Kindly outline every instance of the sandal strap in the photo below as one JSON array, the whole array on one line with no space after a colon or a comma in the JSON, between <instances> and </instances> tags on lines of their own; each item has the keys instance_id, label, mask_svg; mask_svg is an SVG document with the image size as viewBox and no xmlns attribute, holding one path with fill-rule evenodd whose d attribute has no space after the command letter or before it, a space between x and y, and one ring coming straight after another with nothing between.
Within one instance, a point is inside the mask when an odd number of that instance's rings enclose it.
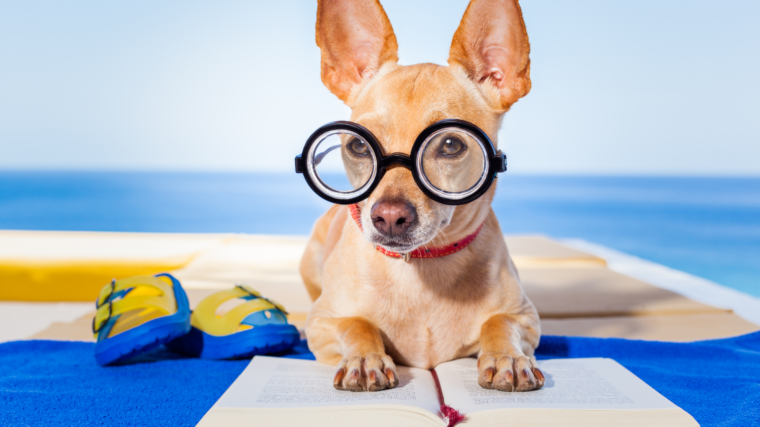
<instances>
[{"instance_id":1,"label":"sandal strap","mask_svg":"<svg viewBox=\"0 0 760 427\"><path fill-rule=\"evenodd\" d=\"M117 280L113 279L111 283L103 287L96 302L96 308L98 308L115 297L113 296L120 291L131 289L138 286L147 286L155 288L162 292L162 295L173 294L173 286L156 276L134 276L128 278Z\"/></svg>"},{"instance_id":2,"label":"sandal strap","mask_svg":"<svg viewBox=\"0 0 760 427\"><path fill-rule=\"evenodd\" d=\"M283 313L287 315L288 313L282 305L278 303L274 300L270 298L264 297L258 292L244 284L235 284L235 287L242 290L252 297L262 299L270 303Z\"/></svg>"},{"instance_id":3,"label":"sandal strap","mask_svg":"<svg viewBox=\"0 0 760 427\"><path fill-rule=\"evenodd\" d=\"M126 312L138 309L151 308L159 309L166 314L171 314L177 310L177 305L174 294L173 287L158 277L152 276L134 276L126 279L116 280L102 288L96 304L98 308L93 323L93 332L97 333L110 319ZM158 290L161 295L127 295L133 290L141 287L148 287Z\"/></svg>"},{"instance_id":4,"label":"sandal strap","mask_svg":"<svg viewBox=\"0 0 760 427\"><path fill-rule=\"evenodd\" d=\"M243 285L236 285L235 288L214 293L203 299L194 310L191 319L191 325L211 335L220 336L229 335L237 332L242 322L252 313L267 310L275 310L286 314L282 306L271 300L263 297L257 292ZM220 317L216 315L216 311L221 304L233 298L252 299L235 307Z\"/></svg>"}]
</instances>

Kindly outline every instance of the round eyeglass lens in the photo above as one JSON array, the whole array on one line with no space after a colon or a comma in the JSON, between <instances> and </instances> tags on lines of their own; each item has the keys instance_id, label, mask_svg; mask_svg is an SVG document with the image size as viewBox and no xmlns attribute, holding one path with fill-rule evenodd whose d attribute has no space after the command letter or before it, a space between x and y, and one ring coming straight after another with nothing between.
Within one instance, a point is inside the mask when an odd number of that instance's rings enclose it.
<instances>
[{"instance_id":1,"label":"round eyeglass lens","mask_svg":"<svg viewBox=\"0 0 760 427\"><path fill-rule=\"evenodd\" d=\"M373 151L368 143L358 135L350 131L344 130L338 130L325 133L312 145L307 158L308 173L312 176L314 183L325 193L335 198L344 199L350 199L362 191L368 186L375 175L377 162Z\"/></svg>"},{"instance_id":2,"label":"round eyeglass lens","mask_svg":"<svg viewBox=\"0 0 760 427\"><path fill-rule=\"evenodd\" d=\"M423 143L416 160L418 169L421 173L422 180L429 189L442 197L450 199L462 199L477 191L486 181L488 168L487 153L483 142L471 133L458 128L444 128L430 135Z\"/></svg>"}]
</instances>

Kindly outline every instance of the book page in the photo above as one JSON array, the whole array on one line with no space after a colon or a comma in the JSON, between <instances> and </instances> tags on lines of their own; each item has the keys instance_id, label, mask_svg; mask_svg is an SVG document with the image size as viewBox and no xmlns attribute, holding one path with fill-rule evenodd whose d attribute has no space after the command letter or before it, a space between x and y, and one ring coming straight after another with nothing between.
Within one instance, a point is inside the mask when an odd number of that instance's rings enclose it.
<instances>
[{"instance_id":1,"label":"book page","mask_svg":"<svg viewBox=\"0 0 760 427\"><path fill-rule=\"evenodd\" d=\"M621 365L611 359L601 358L573 359L558 359L538 361L539 367L547 378L544 387L540 390L524 392L506 392L484 389L477 384L477 359L468 358L445 363L436 368L444 398L447 404L466 413L471 413L484 410L511 408L542 408L587 410L642 409L672 409L677 407Z\"/></svg>"},{"instance_id":2,"label":"book page","mask_svg":"<svg viewBox=\"0 0 760 427\"><path fill-rule=\"evenodd\" d=\"M237 408L299 408L378 404L416 406L437 415L440 407L432 374L427 370L398 366L397 370L399 385L394 389L371 392L353 392L336 390L333 386L333 381L336 370L334 366L326 365L314 361L256 356L230 387L215 404L212 409Z\"/></svg>"}]
</instances>

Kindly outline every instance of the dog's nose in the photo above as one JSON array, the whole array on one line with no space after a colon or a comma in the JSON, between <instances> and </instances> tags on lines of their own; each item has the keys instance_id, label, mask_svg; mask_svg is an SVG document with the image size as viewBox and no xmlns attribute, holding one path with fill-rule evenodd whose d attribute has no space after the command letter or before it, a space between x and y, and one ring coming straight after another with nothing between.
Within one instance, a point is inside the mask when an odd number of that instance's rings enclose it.
<instances>
[{"instance_id":1,"label":"dog's nose","mask_svg":"<svg viewBox=\"0 0 760 427\"><path fill-rule=\"evenodd\" d=\"M400 202L378 201L373 206L370 213L372 222L377 231L384 235L392 237L403 234L411 225L415 218L415 209L409 202Z\"/></svg>"}]
</instances>

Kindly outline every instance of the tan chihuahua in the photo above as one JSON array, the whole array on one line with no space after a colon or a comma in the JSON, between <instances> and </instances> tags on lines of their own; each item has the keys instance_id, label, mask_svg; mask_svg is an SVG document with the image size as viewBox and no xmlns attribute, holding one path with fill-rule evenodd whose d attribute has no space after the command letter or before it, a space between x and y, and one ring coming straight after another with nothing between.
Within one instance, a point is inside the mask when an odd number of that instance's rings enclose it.
<instances>
[{"instance_id":1,"label":"tan chihuahua","mask_svg":"<svg viewBox=\"0 0 760 427\"><path fill-rule=\"evenodd\" d=\"M307 321L307 343L319 362L338 365L333 387L344 390L371 391L395 387L398 383L395 363L427 369L450 360L477 355L480 386L505 391L523 391L541 388L545 382L533 355L541 337L538 313L524 293L491 205L495 185L474 201L457 206L435 202L419 188L409 169L392 164L368 198L352 207L336 205L317 221L299 269L314 304ZM321 52L321 78L326 87L352 109L351 120L375 134L383 153L409 153L418 135L430 125L444 119L458 119L474 124L488 135L495 146L504 113L531 89L528 36L517 0L472 0L454 36L447 67L433 64L398 66L397 42L388 18L378 0L323 0L319 2L315 37ZM409 258L408 253L435 246L454 247L464 242L455 252L428 258Z\"/></svg>"}]
</instances>

